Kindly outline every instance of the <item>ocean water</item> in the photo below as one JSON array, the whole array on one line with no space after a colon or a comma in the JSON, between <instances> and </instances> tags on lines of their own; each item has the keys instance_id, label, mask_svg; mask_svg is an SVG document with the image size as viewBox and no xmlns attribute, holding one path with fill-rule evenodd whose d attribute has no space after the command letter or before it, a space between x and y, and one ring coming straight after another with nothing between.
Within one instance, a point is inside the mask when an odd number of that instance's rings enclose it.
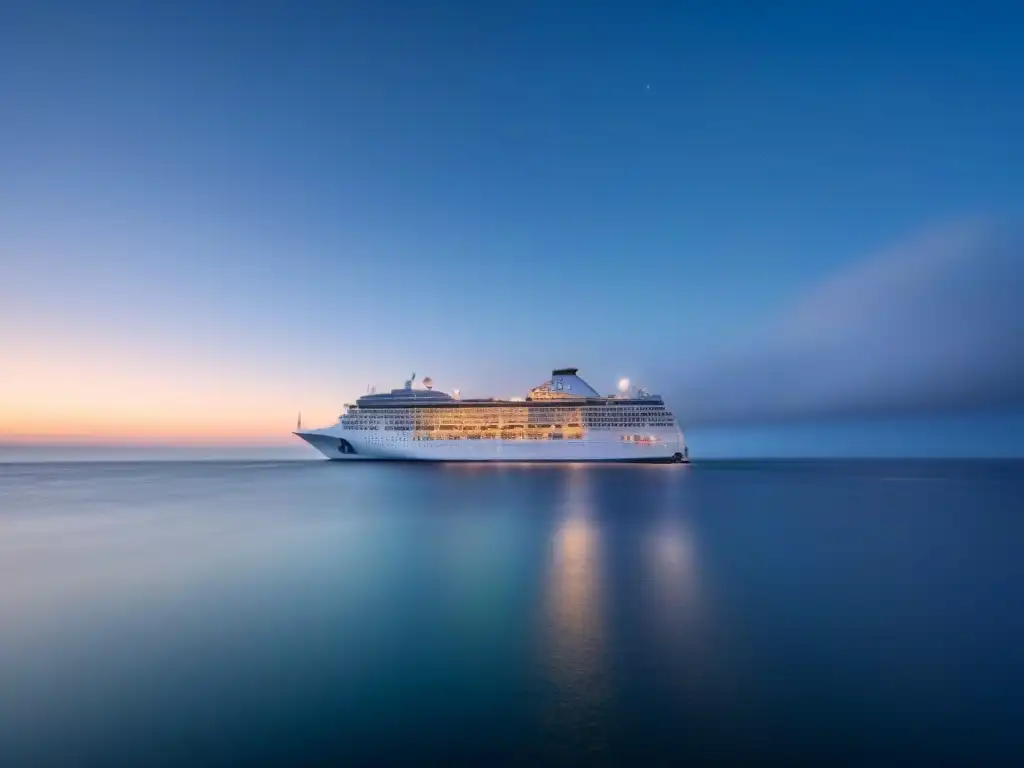
<instances>
[{"instance_id":1,"label":"ocean water","mask_svg":"<svg viewBox=\"0 0 1024 768\"><path fill-rule=\"evenodd\" d=\"M1020 462L726 462L677 466L356 464L246 461L0 464L0 765L336 765L517 764L662 765L714 761L978 764L1024 757L1024 465Z\"/></svg>"}]
</instances>

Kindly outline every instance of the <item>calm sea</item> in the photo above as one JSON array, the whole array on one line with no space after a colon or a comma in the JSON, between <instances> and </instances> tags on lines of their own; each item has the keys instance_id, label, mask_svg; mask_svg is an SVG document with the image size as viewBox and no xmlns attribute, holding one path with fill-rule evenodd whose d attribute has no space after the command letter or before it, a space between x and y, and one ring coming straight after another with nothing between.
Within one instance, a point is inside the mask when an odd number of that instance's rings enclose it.
<instances>
[{"instance_id":1,"label":"calm sea","mask_svg":"<svg viewBox=\"0 0 1024 768\"><path fill-rule=\"evenodd\" d=\"M653 765L715 760L827 760L868 765L923 759L933 764L986 764L1024 755L1024 464L1017 462L761 462L655 466L395 465L252 462L0 464L0 766L78 765L575 764Z\"/></svg>"}]
</instances>

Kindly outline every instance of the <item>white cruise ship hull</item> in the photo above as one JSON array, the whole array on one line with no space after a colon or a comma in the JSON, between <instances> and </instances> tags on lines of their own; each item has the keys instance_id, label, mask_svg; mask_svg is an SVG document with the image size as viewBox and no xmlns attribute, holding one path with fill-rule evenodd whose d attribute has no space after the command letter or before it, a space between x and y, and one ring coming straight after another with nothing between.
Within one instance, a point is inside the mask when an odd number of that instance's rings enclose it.
<instances>
[{"instance_id":1,"label":"white cruise ship hull","mask_svg":"<svg viewBox=\"0 0 1024 768\"><path fill-rule=\"evenodd\" d=\"M585 435L583 439L543 440L462 439L456 440L413 440L398 433L379 430L358 431L333 428L294 432L329 459L347 461L378 460L468 462L638 462L664 463L686 461L687 453L682 433L677 430L656 430L651 441L637 442L626 440L626 434L603 430L597 435Z\"/></svg>"}]
</instances>

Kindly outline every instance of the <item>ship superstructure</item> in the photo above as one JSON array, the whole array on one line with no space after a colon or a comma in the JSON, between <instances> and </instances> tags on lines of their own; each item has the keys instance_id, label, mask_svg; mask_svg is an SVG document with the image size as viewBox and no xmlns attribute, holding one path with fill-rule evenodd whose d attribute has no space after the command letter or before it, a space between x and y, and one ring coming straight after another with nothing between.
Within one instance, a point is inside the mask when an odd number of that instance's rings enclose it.
<instances>
[{"instance_id":1,"label":"ship superstructure","mask_svg":"<svg viewBox=\"0 0 1024 768\"><path fill-rule=\"evenodd\" d=\"M326 428L294 432L332 460L531 461L687 462L688 454L683 433L660 396L637 390L603 397L577 375L577 368L554 369L550 380L532 389L524 399L462 399L434 389L429 377L415 388L415 373L401 389L365 395L346 407L337 424Z\"/></svg>"}]
</instances>

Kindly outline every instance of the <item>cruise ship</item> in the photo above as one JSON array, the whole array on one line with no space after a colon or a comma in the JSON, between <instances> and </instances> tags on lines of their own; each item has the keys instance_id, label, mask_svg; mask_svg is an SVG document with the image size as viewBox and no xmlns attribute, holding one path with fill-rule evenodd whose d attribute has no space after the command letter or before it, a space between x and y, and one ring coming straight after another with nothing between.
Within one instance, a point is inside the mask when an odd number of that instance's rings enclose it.
<instances>
[{"instance_id":1,"label":"cruise ship","mask_svg":"<svg viewBox=\"0 0 1024 768\"><path fill-rule=\"evenodd\" d=\"M434 389L430 377L415 387L415 373L402 388L385 393L369 393L346 406L336 425L310 430L296 429L295 433L331 460L415 460L461 462L497 461L512 462L639 462L688 463L688 451L682 431L660 396L630 388L624 380L618 394L602 396L577 375L576 368L554 369L551 379L532 389L525 398L501 399L460 399L456 389L454 396Z\"/></svg>"}]
</instances>

